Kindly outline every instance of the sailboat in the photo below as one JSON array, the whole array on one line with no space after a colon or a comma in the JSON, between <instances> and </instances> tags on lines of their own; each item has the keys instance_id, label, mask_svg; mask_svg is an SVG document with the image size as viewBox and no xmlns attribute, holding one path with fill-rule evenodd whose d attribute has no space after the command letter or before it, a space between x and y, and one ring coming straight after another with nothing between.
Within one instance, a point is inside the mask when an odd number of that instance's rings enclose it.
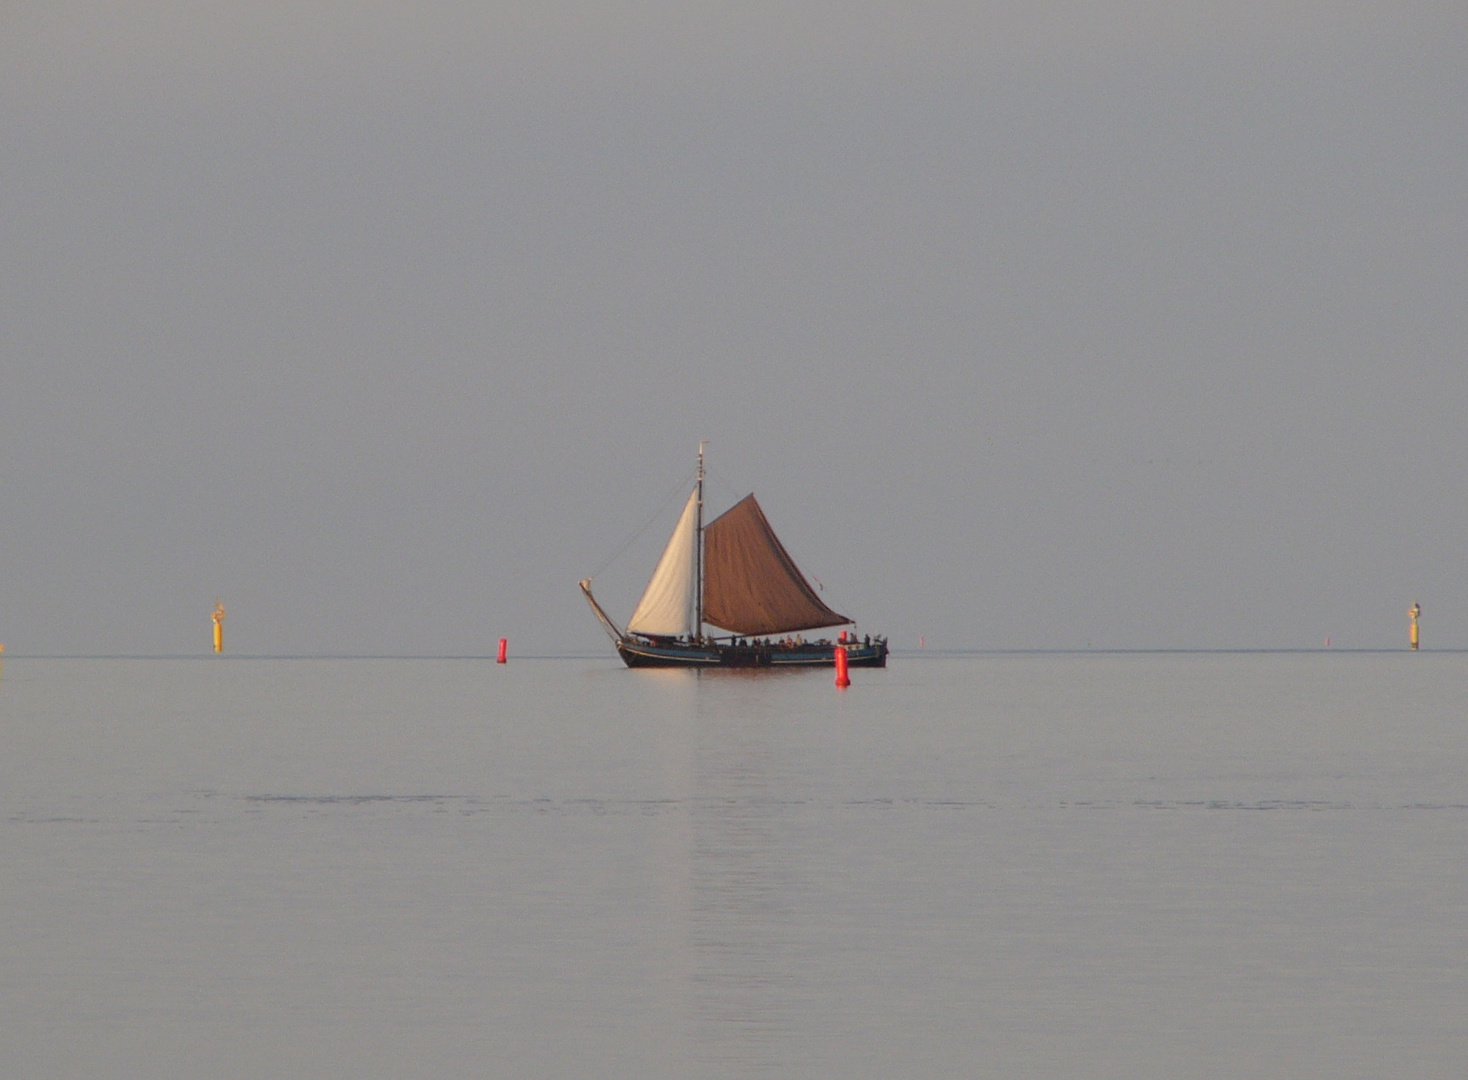
<instances>
[{"instance_id":1,"label":"sailboat","mask_svg":"<svg viewBox=\"0 0 1468 1080\"><path fill-rule=\"evenodd\" d=\"M785 667L834 665L836 648L846 650L848 666L885 667L888 651L887 639L841 632L836 640L805 641L803 631L855 625L853 620L832 610L818 597L775 534L752 493L705 527L703 520L704 453L700 443L695 485L649 582L624 630L610 619L592 595L590 578L578 584L628 667ZM705 634L705 625L722 630L724 634Z\"/></svg>"}]
</instances>

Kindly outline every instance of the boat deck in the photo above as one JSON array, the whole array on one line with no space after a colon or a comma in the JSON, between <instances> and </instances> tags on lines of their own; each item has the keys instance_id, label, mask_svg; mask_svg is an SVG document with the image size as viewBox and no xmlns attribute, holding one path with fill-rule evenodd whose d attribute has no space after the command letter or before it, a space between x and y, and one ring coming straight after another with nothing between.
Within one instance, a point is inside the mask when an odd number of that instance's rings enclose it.
<instances>
[{"instance_id":1,"label":"boat deck","mask_svg":"<svg viewBox=\"0 0 1468 1080\"><path fill-rule=\"evenodd\" d=\"M848 667L885 667L888 650L886 641L879 638L869 644L803 643L794 645L772 644L735 644L678 642L658 643L626 637L617 642L618 652L629 667L736 667L767 668L835 666L834 649L845 647Z\"/></svg>"}]
</instances>

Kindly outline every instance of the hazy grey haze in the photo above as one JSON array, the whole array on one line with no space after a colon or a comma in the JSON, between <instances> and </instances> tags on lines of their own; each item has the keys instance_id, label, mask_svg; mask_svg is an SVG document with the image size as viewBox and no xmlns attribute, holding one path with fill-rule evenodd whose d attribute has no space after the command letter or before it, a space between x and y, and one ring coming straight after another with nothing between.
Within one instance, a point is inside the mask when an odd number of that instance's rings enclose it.
<instances>
[{"instance_id":1,"label":"hazy grey haze","mask_svg":"<svg viewBox=\"0 0 1468 1080\"><path fill-rule=\"evenodd\" d=\"M502 634L520 651L596 650L604 642L575 588L663 503L709 438L713 510L754 489L794 555L865 628L936 647L1306 647L1402 645L1408 605L1420 599L1426 646L1468 647L1468 79L1468 8L1461 4L974 3L47 3L0 6L0 639L11 653L206 652L213 599L226 600L231 653L488 653ZM614 615L625 617L677 508L597 580Z\"/></svg>"}]
</instances>

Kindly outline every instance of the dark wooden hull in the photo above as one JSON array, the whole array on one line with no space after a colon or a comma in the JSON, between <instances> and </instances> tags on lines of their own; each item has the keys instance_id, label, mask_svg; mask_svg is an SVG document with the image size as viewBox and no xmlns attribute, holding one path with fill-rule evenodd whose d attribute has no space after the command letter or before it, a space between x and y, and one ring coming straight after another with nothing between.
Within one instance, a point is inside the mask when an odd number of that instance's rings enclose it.
<instances>
[{"instance_id":1,"label":"dark wooden hull","mask_svg":"<svg viewBox=\"0 0 1468 1080\"><path fill-rule=\"evenodd\" d=\"M829 644L804 644L787 647L776 645L737 645L717 643L692 644L679 642L655 643L625 637L617 642L618 652L628 667L767 668L831 667L835 664L834 649L841 646ZM887 643L880 639L868 645L856 643L846 646L849 667L885 667L888 653Z\"/></svg>"}]
</instances>

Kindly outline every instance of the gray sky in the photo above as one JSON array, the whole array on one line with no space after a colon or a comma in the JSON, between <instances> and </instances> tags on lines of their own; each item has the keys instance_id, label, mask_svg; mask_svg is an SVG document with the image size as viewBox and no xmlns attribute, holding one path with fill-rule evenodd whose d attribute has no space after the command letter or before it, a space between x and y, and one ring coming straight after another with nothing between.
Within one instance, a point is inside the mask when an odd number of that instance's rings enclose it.
<instances>
[{"instance_id":1,"label":"gray sky","mask_svg":"<svg viewBox=\"0 0 1468 1080\"><path fill-rule=\"evenodd\" d=\"M207 652L212 601L225 599L229 650L250 653L488 653L502 634L521 652L599 649L605 642L575 589L662 505L663 517L596 581L613 615L625 619L677 511L667 499L709 438L714 510L753 489L797 560L823 583L828 601L905 647L1058 647L1392 647L1405 641L1405 608L1420 599L1426 646L1468 647L1468 80L1468 10L1460 3L507 3L51 2L0 6L0 638L12 654Z\"/></svg>"}]
</instances>

